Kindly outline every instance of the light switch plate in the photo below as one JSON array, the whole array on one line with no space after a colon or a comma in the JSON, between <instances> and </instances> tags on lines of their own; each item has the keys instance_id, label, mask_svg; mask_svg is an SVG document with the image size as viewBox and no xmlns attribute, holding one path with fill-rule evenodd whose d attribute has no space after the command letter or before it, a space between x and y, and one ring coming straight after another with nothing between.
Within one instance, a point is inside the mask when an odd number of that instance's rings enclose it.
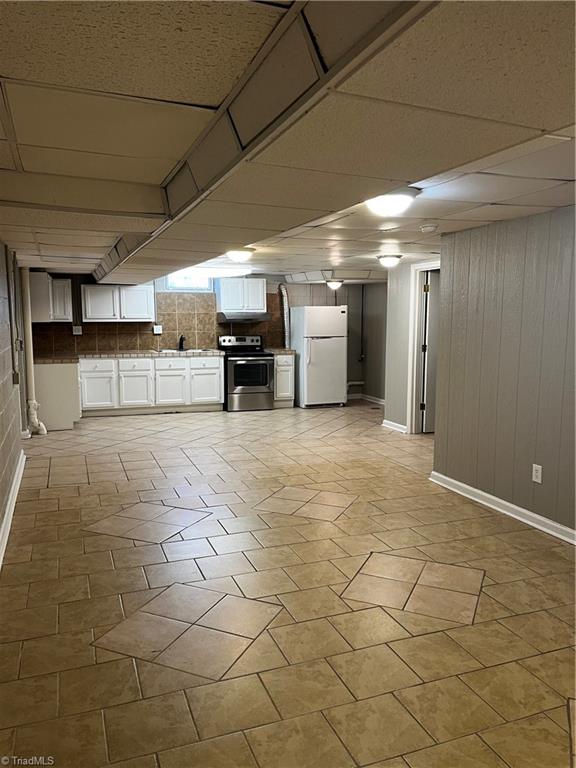
<instances>
[{"instance_id":1,"label":"light switch plate","mask_svg":"<svg viewBox=\"0 0 576 768\"><path fill-rule=\"evenodd\" d=\"M72 335L78 336L83 334L83 329L81 325L79 326L72 326Z\"/></svg>"},{"instance_id":2,"label":"light switch plate","mask_svg":"<svg viewBox=\"0 0 576 768\"><path fill-rule=\"evenodd\" d=\"M153 334L156 335L161 335L163 331L162 330L162 325L154 325L153 328Z\"/></svg>"}]
</instances>

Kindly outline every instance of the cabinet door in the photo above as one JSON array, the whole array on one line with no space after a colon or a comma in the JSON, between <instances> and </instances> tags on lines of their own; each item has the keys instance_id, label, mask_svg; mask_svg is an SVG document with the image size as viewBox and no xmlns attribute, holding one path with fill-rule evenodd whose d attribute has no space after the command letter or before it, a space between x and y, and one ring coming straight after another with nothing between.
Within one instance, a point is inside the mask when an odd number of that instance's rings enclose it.
<instances>
[{"instance_id":1,"label":"cabinet door","mask_svg":"<svg viewBox=\"0 0 576 768\"><path fill-rule=\"evenodd\" d=\"M223 278L219 280L217 297L218 311L242 311L244 308L244 279L240 278Z\"/></svg>"},{"instance_id":2,"label":"cabinet door","mask_svg":"<svg viewBox=\"0 0 576 768\"><path fill-rule=\"evenodd\" d=\"M266 281L263 279L246 279L244 282L244 310L262 312L266 311Z\"/></svg>"},{"instance_id":3,"label":"cabinet door","mask_svg":"<svg viewBox=\"0 0 576 768\"><path fill-rule=\"evenodd\" d=\"M82 285L83 311L83 321L114 321L119 319L119 311L118 290L118 286L96 285Z\"/></svg>"},{"instance_id":4,"label":"cabinet door","mask_svg":"<svg viewBox=\"0 0 576 768\"><path fill-rule=\"evenodd\" d=\"M52 279L48 273L42 272L31 272L29 276L30 288L31 312L31 318L32 322L51 322L53 318Z\"/></svg>"},{"instance_id":5,"label":"cabinet door","mask_svg":"<svg viewBox=\"0 0 576 768\"><path fill-rule=\"evenodd\" d=\"M72 301L71 280L67 279L53 279L52 282L53 321L68 322L72 322L73 318L72 313Z\"/></svg>"},{"instance_id":6,"label":"cabinet door","mask_svg":"<svg viewBox=\"0 0 576 768\"><path fill-rule=\"evenodd\" d=\"M156 405L183 405L188 403L188 372L184 370L156 370Z\"/></svg>"},{"instance_id":7,"label":"cabinet door","mask_svg":"<svg viewBox=\"0 0 576 768\"><path fill-rule=\"evenodd\" d=\"M290 400L294 399L294 368L291 364L290 366L276 364L275 369L274 396L275 400Z\"/></svg>"},{"instance_id":8,"label":"cabinet door","mask_svg":"<svg viewBox=\"0 0 576 768\"><path fill-rule=\"evenodd\" d=\"M155 318L154 293L154 289L153 285L138 285L136 286L130 286L120 287L119 291L120 295L120 315L121 319L126 320L143 321L148 320L153 321Z\"/></svg>"},{"instance_id":9,"label":"cabinet door","mask_svg":"<svg viewBox=\"0 0 576 768\"><path fill-rule=\"evenodd\" d=\"M115 373L104 372L100 373L85 373L81 375L82 409L101 408L110 408L117 407L118 403L117 377Z\"/></svg>"},{"instance_id":10,"label":"cabinet door","mask_svg":"<svg viewBox=\"0 0 576 768\"><path fill-rule=\"evenodd\" d=\"M221 372L219 368L208 368L206 369L196 369L191 372L191 385L192 403L217 403L222 402Z\"/></svg>"},{"instance_id":11,"label":"cabinet door","mask_svg":"<svg viewBox=\"0 0 576 768\"><path fill-rule=\"evenodd\" d=\"M154 379L151 373L144 371L119 373L119 399L120 406L127 407L154 405L155 401L154 394Z\"/></svg>"}]
</instances>

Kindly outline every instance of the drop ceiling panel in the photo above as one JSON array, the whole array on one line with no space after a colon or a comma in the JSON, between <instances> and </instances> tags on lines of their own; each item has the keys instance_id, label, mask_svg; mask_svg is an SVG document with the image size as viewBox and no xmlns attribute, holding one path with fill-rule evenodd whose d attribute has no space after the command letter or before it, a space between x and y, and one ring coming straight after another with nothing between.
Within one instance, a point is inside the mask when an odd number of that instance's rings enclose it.
<instances>
[{"instance_id":1,"label":"drop ceiling panel","mask_svg":"<svg viewBox=\"0 0 576 768\"><path fill-rule=\"evenodd\" d=\"M465 214L454 214L452 218L457 219L464 216L469 220L488 221L493 221L504 220L533 215L551 210L549 207L537 207L495 204L490 205L483 205L471 210L465 212Z\"/></svg>"},{"instance_id":2,"label":"drop ceiling panel","mask_svg":"<svg viewBox=\"0 0 576 768\"><path fill-rule=\"evenodd\" d=\"M284 230L322 216L326 211L318 210L238 203L228 203L206 200L193 209L186 217L187 222L216 226L220 224L224 226L256 228L260 227L268 229Z\"/></svg>"},{"instance_id":3,"label":"drop ceiling panel","mask_svg":"<svg viewBox=\"0 0 576 768\"><path fill-rule=\"evenodd\" d=\"M30 172L99 179L105 179L159 185L176 163L176 158L154 158L126 157L111 155L20 145L19 150L24 170Z\"/></svg>"},{"instance_id":4,"label":"drop ceiling panel","mask_svg":"<svg viewBox=\"0 0 576 768\"><path fill-rule=\"evenodd\" d=\"M191 223L186 217L171 226L167 234L173 239L195 240L224 242L234 244L248 245L252 242L274 236L278 230L268 229L203 225Z\"/></svg>"},{"instance_id":5,"label":"drop ceiling panel","mask_svg":"<svg viewBox=\"0 0 576 768\"><path fill-rule=\"evenodd\" d=\"M213 110L207 109L61 90L14 83L7 83L6 96L11 109L17 141L29 145L94 152L131 157L165 157L177 159L181 157L213 116Z\"/></svg>"},{"instance_id":6,"label":"drop ceiling panel","mask_svg":"<svg viewBox=\"0 0 576 768\"><path fill-rule=\"evenodd\" d=\"M556 140L553 146L525 156L484 169L491 173L524 177L571 180L575 178L575 162L574 141L560 141Z\"/></svg>"},{"instance_id":7,"label":"drop ceiling panel","mask_svg":"<svg viewBox=\"0 0 576 768\"><path fill-rule=\"evenodd\" d=\"M531 129L389 103L339 94L331 93L257 156L258 162L324 171L386 179L401 179L412 182L435 174L535 136L537 132Z\"/></svg>"},{"instance_id":8,"label":"drop ceiling panel","mask_svg":"<svg viewBox=\"0 0 576 768\"><path fill-rule=\"evenodd\" d=\"M82 245L75 246L71 245L39 245L39 251L42 255L49 256L65 256L76 257L80 259L86 258L90 258L97 261L103 257L109 249L108 247L102 247Z\"/></svg>"},{"instance_id":9,"label":"drop ceiling panel","mask_svg":"<svg viewBox=\"0 0 576 768\"><path fill-rule=\"evenodd\" d=\"M555 147L559 144L559 140L554 138L550 135L546 135L523 142L504 150L489 155L461 166L455 170L461 174L470 172L481 171L493 166L498 165L521 158L544 149Z\"/></svg>"},{"instance_id":10,"label":"drop ceiling panel","mask_svg":"<svg viewBox=\"0 0 576 768\"><path fill-rule=\"evenodd\" d=\"M423 195L428 199L461 200L489 203L498 202L513 197L549 188L557 185L557 181L546 179L529 179L483 173L464 175L454 180L446 182L435 187L427 188ZM461 215L465 217L465 210Z\"/></svg>"},{"instance_id":11,"label":"drop ceiling panel","mask_svg":"<svg viewBox=\"0 0 576 768\"><path fill-rule=\"evenodd\" d=\"M69 232L65 232L54 230L35 230L34 235L37 242L41 244L54 245L73 245L111 247L120 238L120 233L113 233Z\"/></svg>"},{"instance_id":12,"label":"drop ceiling panel","mask_svg":"<svg viewBox=\"0 0 576 768\"><path fill-rule=\"evenodd\" d=\"M0 71L6 77L158 99L216 106L221 102L286 11L267 4L241 2L152 2L142 3L120 2L60 2L0 3Z\"/></svg>"},{"instance_id":13,"label":"drop ceiling panel","mask_svg":"<svg viewBox=\"0 0 576 768\"><path fill-rule=\"evenodd\" d=\"M385 48L340 87L344 91L361 95L550 130L564 126L574 120L574 4L570 2L443 2Z\"/></svg>"},{"instance_id":14,"label":"drop ceiling panel","mask_svg":"<svg viewBox=\"0 0 576 768\"><path fill-rule=\"evenodd\" d=\"M512 198L503 202L514 205L541 206L546 206L561 207L574 204L575 196L575 190L574 183L570 182L568 183L560 184L554 187L533 193Z\"/></svg>"},{"instance_id":15,"label":"drop ceiling panel","mask_svg":"<svg viewBox=\"0 0 576 768\"><path fill-rule=\"evenodd\" d=\"M15 170L15 166L10 147L9 143L6 141L0 141L0 169Z\"/></svg>"},{"instance_id":16,"label":"drop ceiling panel","mask_svg":"<svg viewBox=\"0 0 576 768\"><path fill-rule=\"evenodd\" d=\"M165 219L154 216L149 217L62 211L63 210L48 210L32 207L20 206L0 205L0 225L5 224L44 227L53 227L59 229L99 230L106 231L117 229L122 232L135 232L140 233L153 232Z\"/></svg>"}]
</instances>

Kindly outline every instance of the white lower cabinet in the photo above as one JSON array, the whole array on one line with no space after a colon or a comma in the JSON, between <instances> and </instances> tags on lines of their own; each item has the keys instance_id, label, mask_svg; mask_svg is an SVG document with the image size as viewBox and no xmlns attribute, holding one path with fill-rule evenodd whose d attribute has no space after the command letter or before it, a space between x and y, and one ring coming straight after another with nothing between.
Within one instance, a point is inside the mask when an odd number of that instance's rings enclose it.
<instances>
[{"instance_id":1,"label":"white lower cabinet","mask_svg":"<svg viewBox=\"0 0 576 768\"><path fill-rule=\"evenodd\" d=\"M156 405L183 405L188 404L188 383L189 377L187 371L177 370L162 370L156 372Z\"/></svg>"},{"instance_id":2,"label":"white lower cabinet","mask_svg":"<svg viewBox=\"0 0 576 768\"><path fill-rule=\"evenodd\" d=\"M287 355L276 355L275 360L274 400L294 400L294 357Z\"/></svg>"},{"instance_id":3,"label":"white lower cabinet","mask_svg":"<svg viewBox=\"0 0 576 768\"><path fill-rule=\"evenodd\" d=\"M190 359L190 381L191 403L195 404L218 403L223 403L223 358L219 357L211 357L203 358L199 357Z\"/></svg>"},{"instance_id":4,"label":"white lower cabinet","mask_svg":"<svg viewBox=\"0 0 576 768\"><path fill-rule=\"evenodd\" d=\"M155 385L152 359L139 359L133 360L119 360L119 403L120 407L154 406L155 402Z\"/></svg>"}]
</instances>

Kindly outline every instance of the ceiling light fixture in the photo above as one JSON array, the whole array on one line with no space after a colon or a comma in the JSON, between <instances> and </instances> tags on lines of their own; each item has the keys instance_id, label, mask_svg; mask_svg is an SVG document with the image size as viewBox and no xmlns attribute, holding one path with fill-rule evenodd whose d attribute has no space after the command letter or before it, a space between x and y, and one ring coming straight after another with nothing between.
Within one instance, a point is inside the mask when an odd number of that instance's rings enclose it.
<instances>
[{"instance_id":1,"label":"ceiling light fixture","mask_svg":"<svg viewBox=\"0 0 576 768\"><path fill-rule=\"evenodd\" d=\"M334 290L338 290L343 285L343 281L341 280L329 280L325 282L327 283L326 284L330 289Z\"/></svg>"},{"instance_id":2,"label":"ceiling light fixture","mask_svg":"<svg viewBox=\"0 0 576 768\"><path fill-rule=\"evenodd\" d=\"M396 267L400 261L402 255L385 255L378 258L380 264L384 267L388 269Z\"/></svg>"},{"instance_id":3,"label":"ceiling light fixture","mask_svg":"<svg viewBox=\"0 0 576 768\"><path fill-rule=\"evenodd\" d=\"M250 260L253 253L253 249L242 249L240 250L231 250L225 253L225 256L229 258L231 261L239 263L244 263Z\"/></svg>"},{"instance_id":4,"label":"ceiling light fixture","mask_svg":"<svg viewBox=\"0 0 576 768\"><path fill-rule=\"evenodd\" d=\"M381 216L392 216L401 214L408 209L419 194L421 190L414 188L408 187L391 193L382 195L365 201L365 204L372 213Z\"/></svg>"},{"instance_id":5,"label":"ceiling light fixture","mask_svg":"<svg viewBox=\"0 0 576 768\"><path fill-rule=\"evenodd\" d=\"M420 226L420 231L425 234L429 234L434 233L438 230L438 225L434 224L424 224Z\"/></svg>"}]
</instances>

